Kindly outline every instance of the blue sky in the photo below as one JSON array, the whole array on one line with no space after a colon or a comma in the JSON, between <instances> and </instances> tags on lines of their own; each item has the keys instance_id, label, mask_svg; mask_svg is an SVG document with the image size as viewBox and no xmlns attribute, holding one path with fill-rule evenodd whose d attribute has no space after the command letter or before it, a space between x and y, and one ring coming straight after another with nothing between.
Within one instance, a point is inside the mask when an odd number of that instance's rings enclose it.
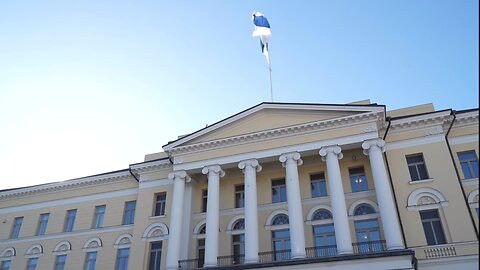
<instances>
[{"instance_id":1,"label":"blue sky","mask_svg":"<svg viewBox=\"0 0 480 270\"><path fill-rule=\"evenodd\" d=\"M257 39L252 38L251 12L259 10L269 18L273 33L270 46L273 74L274 101L289 102L345 103L368 98L391 109L432 102L437 109L464 109L478 107L479 83L478 0L367 1L209 1L7 1L0 1L0 118L1 124L0 189L62 180L126 168L129 164L142 161L144 154L161 151L164 144L182 134L189 133L264 101L269 101L268 70Z\"/></svg>"}]
</instances>

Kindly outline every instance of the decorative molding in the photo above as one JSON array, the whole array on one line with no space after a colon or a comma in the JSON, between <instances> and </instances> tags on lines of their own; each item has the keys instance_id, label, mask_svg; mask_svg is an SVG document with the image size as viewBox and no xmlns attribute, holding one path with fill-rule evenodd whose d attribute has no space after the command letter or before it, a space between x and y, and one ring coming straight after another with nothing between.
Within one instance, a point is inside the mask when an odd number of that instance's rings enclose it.
<instances>
[{"instance_id":1,"label":"decorative molding","mask_svg":"<svg viewBox=\"0 0 480 270\"><path fill-rule=\"evenodd\" d=\"M337 145L333 145L329 146L325 146L323 147L319 150L319 154L321 157L322 161L326 162L326 157L327 159L328 154L334 154L339 160L343 158L343 154L341 151L343 150Z\"/></svg>"},{"instance_id":2,"label":"decorative molding","mask_svg":"<svg viewBox=\"0 0 480 270\"><path fill-rule=\"evenodd\" d=\"M169 234L169 230L167 226L163 223L153 223L148 226L144 231L143 235L142 236L142 240L147 241L158 241L167 239Z\"/></svg>"},{"instance_id":3,"label":"decorative molding","mask_svg":"<svg viewBox=\"0 0 480 270\"><path fill-rule=\"evenodd\" d=\"M310 209L307 215L307 219L305 223L307 225L317 225L333 223L333 219L313 220L313 216L317 210L323 209L327 210L331 213L333 213L331 206L327 205L316 205Z\"/></svg>"},{"instance_id":4,"label":"decorative molding","mask_svg":"<svg viewBox=\"0 0 480 270\"><path fill-rule=\"evenodd\" d=\"M243 215L238 215L234 217L233 217L229 222L226 228L226 233L230 235L243 234L244 232L244 230L234 230L233 227L234 225L238 220L245 219L245 216Z\"/></svg>"},{"instance_id":5,"label":"decorative molding","mask_svg":"<svg viewBox=\"0 0 480 270\"><path fill-rule=\"evenodd\" d=\"M6 247L0 254L0 261L9 260L10 260L14 259L16 255L16 251L14 247Z\"/></svg>"},{"instance_id":6,"label":"decorative molding","mask_svg":"<svg viewBox=\"0 0 480 270\"><path fill-rule=\"evenodd\" d=\"M133 188L131 189L127 189L95 194L82 196L63 199L47 201L33 204L29 204L17 206L8 207L4 208L0 208L0 214L12 213L31 210L45 208L56 207L61 205L78 204L98 200L103 200L118 197L128 196L135 195L139 192L137 188Z\"/></svg>"},{"instance_id":7,"label":"decorative molding","mask_svg":"<svg viewBox=\"0 0 480 270\"><path fill-rule=\"evenodd\" d=\"M441 111L439 112L434 112L426 114L402 118L391 121L391 128L390 126L392 132L403 131L425 127L431 126L442 125L446 123L451 120L452 116L450 115L450 111Z\"/></svg>"},{"instance_id":8,"label":"decorative molding","mask_svg":"<svg viewBox=\"0 0 480 270\"><path fill-rule=\"evenodd\" d=\"M173 181L177 180L184 181L187 183L191 182L192 179L191 178L187 173L185 170L178 170L180 171L175 171L170 173L169 172L168 179Z\"/></svg>"},{"instance_id":9,"label":"decorative molding","mask_svg":"<svg viewBox=\"0 0 480 270\"><path fill-rule=\"evenodd\" d=\"M479 123L479 112L477 109L476 111L465 113L456 114L456 118L455 122L453 126L455 128L467 126L477 124Z\"/></svg>"},{"instance_id":10,"label":"decorative molding","mask_svg":"<svg viewBox=\"0 0 480 270\"><path fill-rule=\"evenodd\" d=\"M385 152L386 148L385 146L386 144L384 140L379 138L375 139L369 140L367 140L362 143L362 147L364 155L368 156L371 150L376 149L380 150L381 153Z\"/></svg>"},{"instance_id":11,"label":"decorative molding","mask_svg":"<svg viewBox=\"0 0 480 270\"><path fill-rule=\"evenodd\" d=\"M143 189L155 187L164 186L173 185L174 181L167 178L163 179L159 179L144 181L140 181L139 184L139 189Z\"/></svg>"},{"instance_id":12,"label":"decorative molding","mask_svg":"<svg viewBox=\"0 0 480 270\"><path fill-rule=\"evenodd\" d=\"M90 238L90 239L86 241L82 249L85 253L86 252L98 251L102 249L102 242L100 238L98 237L93 237L95 238Z\"/></svg>"},{"instance_id":13,"label":"decorative molding","mask_svg":"<svg viewBox=\"0 0 480 270\"><path fill-rule=\"evenodd\" d=\"M53 252L51 252L55 255L65 255L70 253L71 251L71 243L68 241L62 241L58 243L53 250Z\"/></svg>"},{"instance_id":14,"label":"decorative molding","mask_svg":"<svg viewBox=\"0 0 480 270\"><path fill-rule=\"evenodd\" d=\"M272 225L272 222L275 217L280 214L283 214L289 216L288 214L288 210L282 209L278 209L269 214L266 220L265 227L266 230L274 230L285 229L289 228L289 224L277 225Z\"/></svg>"},{"instance_id":15,"label":"decorative molding","mask_svg":"<svg viewBox=\"0 0 480 270\"><path fill-rule=\"evenodd\" d=\"M164 149L167 153L171 155L188 153L192 153L205 150L222 148L224 147L249 143L253 141L262 141L294 136L320 131L328 130L340 127L348 127L359 123L373 120L374 121L378 121L382 119L383 112L368 112L338 118L319 121L279 128L267 130L219 139L182 146L165 146Z\"/></svg>"},{"instance_id":16,"label":"decorative molding","mask_svg":"<svg viewBox=\"0 0 480 270\"><path fill-rule=\"evenodd\" d=\"M121 235L115 240L114 247L117 249L128 248L130 247L132 242L132 238L133 238L131 234L126 233Z\"/></svg>"},{"instance_id":17,"label":"decorative molding","mask_svg":"<svg viewBox=\"0 0 480 270\"><path fill-rule=\"evenodd\" d=\"M36 245L33 245L27 250L25 254L25 258L37 258L43 255L43 249L42 245L38 244L34 244Z\"/></svg>"},{"instance_id":18,"label":"decorative molding","mask_svg":"<svg viewBox=\"0 0 480 270\"><path fill-rule=\"evenodd\" d=\"M437 190L430 188L420 188L411 192L408 198L407 209L409 211L418 211L422 210L440 208L448 206L448 202L443 194Z\"/></svg>"},{"instance_id":19,"label":"decorative molding","mask_svg":"<svg viewBox=\"0 0 480 270\"><path fill-rule=\"evenodd\" d=\"M194 229L193 230L193 238L199 239L203 239L205 238L205 234L200 234L200 233L201 228L205 225L206 227L206 221L204 218L202 221L198 222Z\"/></svg>"},{"instance_id":20,"label":"decorative molding","mask_svg":"<svg viewBox=\"0 0 480 270\"><path fill-rule=\"evenodd\" d=\"M409 185L414 185L428 183L433 182L434 180L433 178L429 178L429 179L418 180L414 181L409 181L409 183L408 181Z\"/></svg>"},{"instance_id":21,"label":"decorative molding","mask_svg":"<svg viewBox=\"0 0 480 270\"><path fill-rule=\"evenodd\" d=\"M76 179L30 187L20 188L12 190L8 190L0 193L0 200L4 200L14 198L37 195L46 193L50 193L64 191L92 186L102 185L126 181L130 181L134 179L128 170L123 171L103 174L102 175L92 176Z\"/></svg>"},{"instance_id":22,"label":"decorative molding","mask_svg":"<svg viewBox=\"0 0 480 270\"><path fill-rule=\"evenodd\" d=\"M238 168L241 169L245 174L245 168L248 167L252 167L254 168L256 172L260 172L262 170L262 166L259 163L257 159L247 159L249 160L244 160L240 162L239 161Z\"/></svg>"},{"instance_id":23,"label":"decorative molding","mask_svg":"<svg viewBox=\"0 0 480 270\"><path fill-rule=\"evenodd\" d=\"M366 128L362 131L365 133L374 132L378 132L379 128L378 130L378 123L374 123L376 124L373 124L367 128Z\"/></svg>"},{"instance_id":24,"label":"decorative molding","mask_svg":"<svg viewBox=\"0 0 480 270\"><path fill-rule=\"evenodd\" d=\"M134 172L140 174L152 172L164 169L168 169L172 167L172 165L169 159L162 159L158 160L148 161L136 164L130 165L130 169Z\"/></svg>"},{"instance_id":25,"label":"decorative molding","mask_svg":"<svg viewBox=\"0 0 480 270\"><path fill-rule=\"evenodd\" d=\"M379 213L379 209L378 205L374 201L366 199L361 199L354 202L349 206L348 211L348 215L350 216L354 216L354 212L357 207L362 204L366 204L369 205L374 208L376 213Z\"/></svg>"},{"instance_id":26,"label":"decorative molding","mask_svg":"<svg viewBox=\"0 0 480 270\"><path fill-rule=\"evenodd\" d=\"M301 166L303 163L303 159L302 161L300 153L296 152L290 152L288 153L284 153L279 157L279 161L281 162L283 167L287 166L286 165L287 160L291 160L295 162L297 166Z\"/></svg>"},{"instance_id":27,"label":"decorative molding","mask_svg":"<svg viewBox=\"0 0 480 270\"><path fill-rule=\"evenodd\" d=\"M471 134L469 135L460 136L456 137L452 137L448 139L450 145L454 145L470 143L477 143L477 145L479 141L479 137L478 134Z\"/></svg>"},{"instance_id":28,"label":"decorative molding","mask_svg":"<svg viewBox=\"0 0 480 270\"><path fill-rule=\"evenodd\" d=\"M416 138L412 139L403 140L392 142L388 142L386 146L386 150L388 151L393 150L406 148L415 147L422 145L430 144L434 143L443 142L445 141L445 136L438 134L437 135L433 135L429 136Z\"/></svg>"},{"instance_id":29,"label":"decorative molding","mask_svg":"<svg viewBox=\"0 0 480 270\"><path fill-rule=\"evenodd\" d=\"M442 134L443 136L444 132L444 131L441 125L440 125L433 127L426 130L425 132L425 136L429 136L433 135Z\"/></svg>"},{"instance_id":30,"label":"decorative molding","mask_svg":"<svg viewBox=\"0 0 480 270\"><path fill-rule=\"evenodd\" d=\"M474 186L478 186L479 184L479 178L472 178L470 179L465 179L461 180L463 186L465 187Z\"/></svg>"},{"instance_id":31,"label":"decorative molding","mask_svg":"<svg viewBox=\"0 0 480 270\"><path fill-rule=\"evenodd\" d=\"M468 196L468 201L470 208L479 208L479 190L477 189L472 191L471 191Z\"/></svg>"}]
</instances>

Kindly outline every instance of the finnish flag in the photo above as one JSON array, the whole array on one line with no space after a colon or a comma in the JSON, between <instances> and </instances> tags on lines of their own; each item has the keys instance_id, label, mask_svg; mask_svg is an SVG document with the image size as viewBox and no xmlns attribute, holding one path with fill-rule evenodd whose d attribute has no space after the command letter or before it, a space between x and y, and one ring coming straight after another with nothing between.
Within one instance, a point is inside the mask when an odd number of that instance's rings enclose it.
<instances>
[{"instance_id":1,"label":"finnish flag","mask_svg":"<svg viewBox=\"0 0 480 270\"><path fill-rule=\"evenodd\" d=\"M264 54L267 60L267 63L271 63L269 61L269 56L268 49L269 39L271 35L271 32L269 23L267 19L262 13L258 12L254 12L252 15L252 19L255 26L255 28L252 35L254 37L260 37L260 41L262 53Z\"/></svg>"}]
</instances>

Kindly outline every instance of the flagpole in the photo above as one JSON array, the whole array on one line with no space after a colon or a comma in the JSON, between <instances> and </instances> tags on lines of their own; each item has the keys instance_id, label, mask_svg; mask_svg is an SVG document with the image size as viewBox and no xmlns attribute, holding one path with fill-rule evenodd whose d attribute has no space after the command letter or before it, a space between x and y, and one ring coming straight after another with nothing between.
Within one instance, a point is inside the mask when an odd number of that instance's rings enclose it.
<instances>
[{"instance_id":1,"label":"flagpole","mask_svg":"<svg viewBox=\"0 0 480 270\"><path fill-rule=\"evenodd\" d=\"M269 76L270 86L271 102L273 102L273 95L272 78L272 72L270 59L270 55L269 50L267 50L268 58L268 62Z\"/></svg>"}]
</instances>

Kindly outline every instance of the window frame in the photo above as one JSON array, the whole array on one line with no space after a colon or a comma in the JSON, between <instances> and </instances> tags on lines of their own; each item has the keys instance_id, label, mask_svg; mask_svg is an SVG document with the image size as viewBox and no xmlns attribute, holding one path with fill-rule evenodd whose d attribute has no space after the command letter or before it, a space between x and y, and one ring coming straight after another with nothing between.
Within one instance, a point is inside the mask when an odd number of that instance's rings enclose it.
<instances>
[{"instance_id":1,"label":"window frame","mask_svg":"<svg viewBox=\"0 0 480 270\"><path fill-rule=\"evenodd\" d=\"M349 180L352 194L353 193L362 192L370 190L369 189L368 180L366 174L365 169L362 165L361 167L355 167L349 168ZM361 172L351 172L355 170L361 170ZM363 180L365 181L363 185Z\"/></svg>"},{"instance_id":2,"label":"window frame","mask_svg":"<svg viewBox=\"0 0 480 270\"><path fill-rule=\"evenodd\" d=\"M10 270L11 268L11 266L12 260L2 260L4 261L0 261L0 270ZM6 268L5 264L8 263L8 268Z\"/></svg>"},{"instance_id":3,"label":"window frame","mask_svg":"<svg viewBox=\"0 0 480 270\"><path fill-rule=\"evenodd\" d=\"M77 209L69 209L71 210L67 210L65 221L64 225L63 232L72 232L75 224ZM71 227L70 225L71 223ZM72 213L74 214L71 214Z\"/></svg>"},{"instance_id":4,"label":"window frame","mask_svg":"<svg viewBox=\"0 0 480 270\"><path fill-rule=\"evenodd\" d=\"M325 173L323 172L319 172L321 173L316 173L310 174L310 180L311 196L312 198L327 197L328 195L328 190L326 182ZM319 193L318 195L314 194L314 190L313 186L317 186L318 191L319 189Z\"/></svg>"},{"instance_id":5,"label":"window frame","mask_svg":"<svg viewBox=\"0 0 480 270\"><path fill-rule=\"evenodd\" d=\"M27 265L26 269L29 270L36 270L36 269L38 265L38 257L33 257L35 258L29 258L27 261ZM31 263L34 262L34 264Z\"/></svg>"},{"instance_id":6,"label":"window frame","mask_svg":"<svg viewBox=\"0 0 480 270\"><path fill-rule=\"evenodd\" d=\"M20 216L22 217L15 217L14 220L12 228L10 235L10 239L15 239L19 238L22 225L23 224L24 216Z\"/></svg>"},{"instance_id":7,"label":"window frame","mask_svg":"<svg viewBox=\"0 0 480 270\"><path fill-rule=\"evenodd\" d=\"M419 211L420 218L423 230L424 230L424 235L428 246L431 246L447 244L448 242L445 231L441 216L440 217L439 209L435 208L434 209L422 210ZM429 223L432 234L434 243L433 244L429 243L431 239L431 237L429 241L429 236L427 235L427 231L425 231L425 223ZM424 214L428 212L435 213L436 217L434 218L425 218L425 220L422 216L422 212ZM436 233L435 226L432 224L436 221L439 226L440 231ZM443 242L439 241L439 236L443 237Z\"/></svg>"},{"instance_id":8,"label":"window frame","mask_svg":"<svg viewBox=\"0 0 480 270\"><path fill-rule=\"evenodd\" d=\"M164 216L166 212L167 194L166 192L155 193L155 204L153 216Z\"/></svg>"},{"instance_id":9,"label":"window frame","mask_svg":"<svg viewBox=\"0 0 480 270\"><path fill-rule=\"evenodd\" d=\"M48 223L49 217L49 213L43 213L39 215L39 219L36 232L36 236L45 235ZM46 217L46 219L43 218Z\"/></svg>"},{"instance_id":10,"label":"window frame","mask_svg":"<svg viewBox=\"0 0 480 270\"><path fill-rule=\"evenodd\" d=\"M103 227L104 219L106 211L106 205L97 205L99 206L95 206L95 210L91 228L94 229L101 228ZM99 212L99 209L103 209L103 212Z\"/></svg>"},{"instance_id":11,"label":"window frame","mask_svg":"<svg viewBox=\"0 0 480 270\"><path fill-rule=\"evenodd\" d=\"M407 168L412 182L426 180L430 179L430 176L423 153L416 153L414 154L406 155ZM413 158L415 157L421 157L422 161L423 162L415 162L409 163L409 158ZM425 171L426 177L422 178L419 168L419 166L423 166ZM412 175L412 173L410 169L411 167L415 167L416 177L417 175L418 179L414 179L414 175Z\"/></svg>"},{"instance_id":12,"label":"window frame","mask_svg":"<svg viewBox=\"0 0 480 270\"><path fill-rule=\"evenodd\" d=\"M128 268L128 264L130 252L130 247L126 247L124 248L119 248L117 249L117 253L115 267L116 270L127 270ZM126 256L121 254L121 252L127 250L127 254ZM122 267L125 266L125 262L126 263L126 267Z\"/></svg>"},{"instance_id":13,"label":"window frame","mask_svg":"<svg viewBox=\"0 0 480 270\"><path fill-rule=\"evenodd\" d=\"M65 254L60 254L55 256L54 270L64 270L66 263L67 255ZM60 259L58 258L64 258L63 262L58 260ZM59 268L60 267L62 268Z\"/></svg>"},{"instance_id":14,"label":"window frame","mask_svg":"<svg viewBox=\"0 0 480 270\"><path fill-rule=\"evenodd\" d=\"M127 225L134 224L135 215L136 209L136 200L132 200L130 201L126 201L124 205L124 211L122 221L122 225ZM132 204L133 204L133 208L128 206Z\"/></svg>"},{"instance_id":15,"label":"window frame","mask_svg":"<svg viewBox=\"0 0 480 270\"><path fill-rule=\"evenodd\" d=\"M85 258L83 270L94 270L96 269L96 265L97 255L98 255L97 251L90 251L85 254ZM94 255L93 259L89 256L91 255ZM93 264L90 263L93 262Z\"/></svg>"},{"instance_id":16,"label":"window frame","mask_svg":"<svg viewBox=\"0 0 480 270\"><path fill-rule=\"evenodd\" d=\"M202 213L206 213L207 212L208 196L208 189L202 189L202 201L201 208L202 206L201 211Z\"/></svg>"},{"instance_id":17,"label":"window frame","mask_svg":"<svg viewBox=\"0 0 480 270\"><path fill-rule=\"evenodd\" d=\"M148 265L148 270L162 270L160 269L162 268L156 269L156 265L160 265L158 266L161 267L161 262L163 250L163 242L161 241L153 241L155 242L150 242L149 254ZM154 268L151 268L152 264L152 253L156 254L155 255L155 261L153 267ZM153 245L158 244L160 245L160 248L155 248L154 250ZM159 258L159 262L157 264L157 258Z\"/></svg>"},{"instance_id":18,"label":"window frame","mask_svg":"<svg viewBox=\"0 0 480 270\"><path fill-rule=\"evenodd\" d=\"M272 179L271 182L272 199L272 203L278 203L285 202L287 201L286 188L286 182L285 178L280 178L278 179ZM276 191L278 195L274 195L274 190L278 190ZM284 195L284 196L281 195L285 194ZM275 198L278 197L278 199Z\"/></svg>"},{"instance_id":19,"label":"window frame","mask_svg":"<svg viewBox=\"0 0 480 270\"><path fill-rule=\"evenodd\" d=\"M235 208L244 208L245 204L245 187L242 183L241 185L235 185Z\"/></svg>"},{"instance_id":20,"label":"window frame","mask_svg":"<svg viewBox=\"0 0 480 270\"><path fill-rule=\"evenodd\" d=\"M479 166L478 158L477 154L475 150L467 150L469 151L465 151L457 152L457 155L464 178L462 179L472 179L479 178L478 171L478 164ZM473 154L474 158L470 159L462 160L461 155L463 154ZM462 165L463 163L467 163L468 169L468 173L471 175L468 178ZM475 174L475 170L473 169L475 165L471 163L476 163L477 169L476 176Z\"/></svg>"}]
</instances>

